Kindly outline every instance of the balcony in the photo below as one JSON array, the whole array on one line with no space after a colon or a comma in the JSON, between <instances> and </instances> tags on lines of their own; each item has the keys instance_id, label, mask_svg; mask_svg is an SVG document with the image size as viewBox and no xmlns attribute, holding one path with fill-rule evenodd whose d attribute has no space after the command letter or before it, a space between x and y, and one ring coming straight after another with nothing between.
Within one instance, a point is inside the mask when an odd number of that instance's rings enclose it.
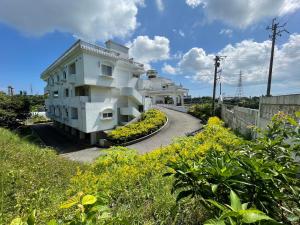
<instances>
[{"instance_id":1,"label":"balcony","mask_svg":"<svg viewBox=\"0 0 300 225\"><path fill-rule=\"evenodd\" d=\"M123 115L138 117L140 114L140 113L136 108L132 107L123 107L121 108L120 109L120 114Z\"/></svg>"},{"instance_id":2,"label":"balcony","mask_svg":"<svg viewBox=\"0 0 300 225\"><path fill-rule=\"evenodd\" d=\"M121 95L131 97L137 101L139 105L140 104L143 104L143 98L141 94L134 88L130 87L125 87L121 88Z\"/></svg>"}]
</instances>

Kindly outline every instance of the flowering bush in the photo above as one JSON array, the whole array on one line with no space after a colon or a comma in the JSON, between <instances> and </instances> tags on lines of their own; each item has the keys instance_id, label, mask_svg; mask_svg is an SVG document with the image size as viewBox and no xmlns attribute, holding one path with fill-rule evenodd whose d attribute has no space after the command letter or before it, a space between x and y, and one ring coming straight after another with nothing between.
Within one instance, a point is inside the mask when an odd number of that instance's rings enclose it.
<instances>
[{"instance_id":1,"label":"flowering bush","mask_svg":"<svg viewBox=\"0 0 300 225\"><path fill-rule=\"evenodd\" d=\"M125 126L120 127L112 131L107 135L108 139L115 143L119 144L122 143L126 142L145 136L157 130L162 126L164 125L167 119L166 115L163 112L156 109L151 109L141 115L141 119L138 121Z\"/></svg>"}]
</instances>

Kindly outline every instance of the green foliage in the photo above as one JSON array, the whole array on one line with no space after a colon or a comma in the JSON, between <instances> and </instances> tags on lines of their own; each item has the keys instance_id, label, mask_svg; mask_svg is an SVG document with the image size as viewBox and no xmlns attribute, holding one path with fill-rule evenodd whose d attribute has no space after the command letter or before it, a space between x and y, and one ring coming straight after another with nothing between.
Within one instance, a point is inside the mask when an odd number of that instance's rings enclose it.
<instances>
[{"instance_id":1,"label":"green foliage","mask_svg":"<svg viewBox=\"0 0 300 225\"><path fill-rule=\"evenodd\" d=\"M226 100L222 101L226 104L232 105L236 105L242 107L255 109L259 109L259 102L260 98L258 97L244 97L240 98L235 98L228 100Z\"/></svg>"},{"instance_id":2,"label":"green foliage","mask_svg":"<svg viewBox=\"0 0 300 225\"><path fill-rule=\"evenodd\" d=\"M174 178L173 191L179 191L177 200L190 196L200 199L203 205L210 209L209 204L211 200L226 204L228 201L227 197L232 189L240 196L243 201L247 202L252 206L264 212L273 218L286 224L291 224L295 221L299 221L300 209L300 181L297 175L300 168L299 162L295 161L294 155L299 153L299 124L289 116L280 113L272 119L272 123L268 126L266 130L259 133L259 138L252 142L245 142L239 149L233 148L221 151L214 147L203 157L197 157L192 160L187 160L183 158L179 161L175 163L169 163L169 165L174 171Z\"/></svg>"},{"instance_id":3,"label":"green foliage","mask_svg":"<svg viewBox=\"0 0 300 225\"><path fill-rule=\"evenodd\" d=\"M120 127L112 131L107 135L108 139L112 141L113 143L117 143L118 144L126 142L145 136L157 130L166 123L166 116L163 112L156 109L151 109L141 115L141 117L140 121L132 123L122 127Z\"/></svg>"},{"instance_id":4,"label":"green foliage","mask_svg":"<svg viewBox=\"0 0 300 225\"><path fill-rule=\"evenodd\" d=\"M225 224L236 225L251 224L255 223L260 222L259 224L263 225L264 224L269 224L269 225L273 224L277 224L276 222L261 211L254 208L250 209L248 209L248 203L246 203L242 204L239 197L238 196L235 192L231 190L230 193L230 205L223 205L213 200L208 200L211 204L213 206L217 207L218 210L217 215L220 214L220 216L215 219L210 219L205 222L204 225L227 225ZM266 222L267 220L267 223L263 223Z\"/></svg>"},{"instance_id":5,"label":"green foliage","mask_svg":"<svg viewBox=\"0 0 300 225\"><path fill-rule=\"evenodd\" d=\"M0 92L0 126L9 127L15 127L17 126L24 121L30 116L30 102L27 96L21 95L9 96L4 93Z\"/></svg>"},{"instance_id":6,"label":"green foliage","mask_svg":"<svg viewBox=\"0 0 300 225\"><path fill-rule=\"evenodd\" d=\"M190 114L196 117L197 118L201 119L202 121L206 123L211 116L213 116L212 113L212 104L210 103L204 103L202 104L194 104L189 107L188 112ZM219 110L221 110L219 106L217 106L217 108L215 110L215 115L220 117L221 111Z\"/></svg>"},{"instance_id":7,"label":"green foliage","mask_svg":"<svg viewBox=\"0 0 300 225\"><path fill-rule=\"evenodd\" d=\"M193 201L182 201L177 205L175 196L170 191L173 181L173 177L163 177L163 174L171 171L165 164L170 161L175 162L183 158L190 160L204 155L213 146L221 151L224 151L229 148L238 148L243 141L221 125L224 124L217 118L212 118L205 127L203 132L193 137L186 137L178 139L172 144L166 147L158 149L144 155L140 155L134 150L121 147L114 147L104 152L106 154L99 157L92 165L92 171L80 172L72 179L72 185L68 192L69 196L81 191L94 195L98 193L107 193L110 197L110 201L112 218L118 217L122 221L129 221L130 224L199 224L205 220L208 212L197 200Z\"/></svg>"},{"instance_id":8,"label":"green foliage","mask_svg":"<svg viewBox=\"0 0 300 225\"><path fill-rule=\"evenodd\" d=\"M81 164L66 160L61 157L57 156L53 150L41 147L28 141L30 137L22 138L6 129L0 128L0 217L0 224L8 224L8 221L17 216L23 216L27 215L35 209L37 209L37 213L40 221L53 216L58 210L57 205L63 200L65 191L69 185L70 179L76 172L76 167L84 168Z\"/></svg>"}]
</instances>

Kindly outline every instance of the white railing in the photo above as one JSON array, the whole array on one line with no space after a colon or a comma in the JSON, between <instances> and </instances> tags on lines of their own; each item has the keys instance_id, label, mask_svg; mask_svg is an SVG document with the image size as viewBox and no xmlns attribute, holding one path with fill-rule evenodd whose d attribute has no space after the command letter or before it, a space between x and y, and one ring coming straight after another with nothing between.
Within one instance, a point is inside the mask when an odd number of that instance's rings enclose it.
<instances>
[{"instance_id":1,"label":"white railing","mask_svg":"<svg viewBox=\"0 0 300 225\"><path fill-rule=\"evenodd\" d=\"M120 109L120 114L123 115L130 115L136 117L138 117L141 113L134 107L123 107L121 108Z\"/></svg>"}]
</instances>

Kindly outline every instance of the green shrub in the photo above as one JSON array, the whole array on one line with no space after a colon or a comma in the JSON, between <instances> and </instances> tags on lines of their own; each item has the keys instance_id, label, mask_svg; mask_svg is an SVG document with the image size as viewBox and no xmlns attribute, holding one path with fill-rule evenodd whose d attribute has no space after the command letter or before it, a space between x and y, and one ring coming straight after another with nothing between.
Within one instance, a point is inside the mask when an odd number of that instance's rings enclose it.
<instances>
[{"instance_id":1,"label":"green shrub","mask_svg":"<svg viewBox=\"0 0 300 225\"><path fill-rule=\"evenodd\" d=\"M37 213L40 221L53 216L56 212L59 204L64 198L65 191L68 187L71 177L76 174L76 168L79 167L83 169L84 167L77 163L65 159L56 155L53 150L46 148L42 148L35 144L30 143L28 136L24 139L6 129L0 128L0 216L0 224L7 224L13 217L27 215L33 210L37 208Z\"/></svg>"},{"instance_id":2,"label":"green shrub","mask_svg":"<svg viewBox=\"0 0 300 225\"><path fill-rule=\"evenodd\" d=\"M196 197L201 200L202 204L209 209L211 200L216 201L222 204L228 204L228 196L233 189L244 202L248 202L249 206L259 209L273 218L285 224L295 224L300 221L300 181L297 176L300 170L300 163L295 161L294 154L299 154L300 134L300 125L290 117L284 114L280 113L272 118L272 122L265 131L259 132L259 136L254 142L247 142L238 149L230 148L226 152L220 151L214 147L203 157L196 157L192 160L188 160L184 158L177 162L172 162L168 165L175 171L166 175L174 175L175 180L173 184L173 190L178 192L177 200L188 197Z\"/></svg>"},{"instance_id":3,"label":"green shrub","mask_svg":"<svg viewBox=\"0 0 300 225\"><path fill-rule=\"evenodd\" d=\"M164 125L167 119L166 115L163 112L156 109L151 109L141 115L141 117L140 121L135 122L125 126L117 128L109 133L108 134L107 136L109 140L110 140L114 143L120 144L126 142L145 136L157 130L162 126Z\"/></svg>"},{"instance_id":4,"label":"green shrub","mask_svg":"<svg viewBox=\"0 0 300 225\"><path fill-rule=\"evenodd\" d=\"M202 104L195 104L191 105L188 109L188 113L203 121L205 123L207 122L209 118L213 116L212 113L212 104L210 103L204 103ZM215 115L219 117L220 117L221 111L220 111L221 109L218 105L215 109Z\"/></svg>"}]
</instances>

